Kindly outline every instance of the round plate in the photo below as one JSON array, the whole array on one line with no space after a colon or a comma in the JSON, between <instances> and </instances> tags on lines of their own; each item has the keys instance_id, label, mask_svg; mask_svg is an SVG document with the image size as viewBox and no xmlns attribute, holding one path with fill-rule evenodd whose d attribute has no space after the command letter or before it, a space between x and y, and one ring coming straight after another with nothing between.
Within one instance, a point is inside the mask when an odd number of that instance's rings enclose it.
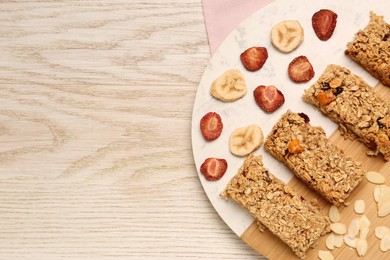
<instances>
[{"instance_id":1,"label":"round plate","mask_svg":"<svg viewBox=\"0 0 390 260\"><path fill-rule=\"evenodd\" d=\"M321 125L329 136L336 129L336 125L316 111L302 100L303 91L312 85L325 69L327 65L332 63L348 67L354 73L359 75L371 85L376 85L377 81L352 60L344 55L346 44L353 39L355 33L369 23L369 11L373 11L380 15L385 15L383 10L390 10L390 1L326 0L319 1L305 0L294 1L284 0L278 0L259 10L239 25L226 39L214 55L205 71L198 88L193 110L192 125L192 143L194 159L202 185L211 203L222 218L237 235L241 236L253 221L253 217L239 206L232 201L226 201L219 196L230 180L237 172L245 158L235 156L229 152L229 136L235 129L251 124L256 124L262 127L265 138L279 117L289 109L295 112L304 112L310 117L312 125ZM224 72L232 68L238 69L244 74L248 90L244 97L234 102L226 103L213 98L209 91L212 82ZM272 46L270 39L270 31L273 25L284 20L298 20L304 29L304 41L296 50L287 54L280 52ZM253 90L259 85L274 85L283 92L285 99L285 104L273 113L265 113L257 105L253 97ZM329 9L338 14L337 25L331 38L326 41L319 40L312 29L311 16L320 9ZM287 71L288 64L296 57L302 55L307 56L315 71L315 76L310 82L298 84L293 82L289 79ZM262 46L267 48L269 56L264 66L258 72L249 72L242 65L239 57L242 52L253 46ZM216 112L221 116L224 126L221 136L214 141L206 142L201 134L199 123L201 118L210 111ZM228 163L228 168L224 176L219 181L207 181L199 171L200 166L207 157L225 158ZM261 154L265 165L271 172L283 181L287 183L293 176L291 172L267 153L260 147L254 154Z\"/></svg>"}]
</instances>

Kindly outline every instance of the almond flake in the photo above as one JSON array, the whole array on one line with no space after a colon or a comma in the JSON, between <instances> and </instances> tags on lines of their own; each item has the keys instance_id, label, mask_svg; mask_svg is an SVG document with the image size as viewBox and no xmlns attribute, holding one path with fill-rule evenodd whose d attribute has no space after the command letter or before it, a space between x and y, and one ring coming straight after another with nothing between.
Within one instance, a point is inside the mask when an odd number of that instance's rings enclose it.
<instances>
[{"instance_id":1,"label":"almond flake","mask_svg":"<svg viewBox=\"0 0 390 260\"><path fill-rule=\"evenodd\" d=\"M333 260L334 258L330 251L327 251L319 250L318 255L321 260Z\"/></svg>"},{"instance_id":2,"label":"almond flake","mask_svg":"<svg viewBox=\"0 0 390 260\"><path fill-rule=\"evenodd\" d=\"M366 227L369 227L371 223L369 219L365 216L365 215L361 217L359 221L359 225L360 229L361 230Z\"/></svg>"},{"instance_id":3,"label":"almond flake","mask_svg":"<svg viewBox=\"0 0 390 260\"><path fill-rule=\"evenodd\" d=\"M346 233L347 232L347 228L346 228L345 224L339 223L332 223L330 226L330 228L334 233L342 235Z\"/></svg>"},{"instance_id":4,"label":"almond flake","mask_svg":"<svg viewBox=\"0 0 390 260\"><path fill-rule=\"evenodd\" d=\"M360 237L358 238L363 239L367 239L367 234L368 236L369 229L368 227L364 227L360 232Z\"/></svg>"},{"instance_id":5,"label":"almond flake","mask_svg":"<svg viewBox=\"0 0 390 260\"><path fill-rule=\"evenodd\" d=\"M345 245L346 243L349 247L356 248L356 244L357 240L356 238L351 238L346 234L344 235L344 239Z\"/></svg>"},{"instance_id":6,"label":"almond flake","mask_svg":"<svg viewBox=\"0 0 390 260\"><path fill-rule=\"evenodd\" d=\"M385 252L390 249L390 235L389 233L385 235L381 241L380 246L380 250L384 252Z\"/></svg>"},{"instance_id":7,"label":"almond flake","mask_svg":"<svg viewBox=\"0 0 390 260\"><path fill-rule=\"evenodd\" d=\"M358 239L356 243L356 249L359 256L364 256L367 252L368 248L368 244L366 239Z\"/></svg>"},{"instance_id":8,"label":"almond flake","mask_svg":"<svg viewBox=\"0 0 390 260\"><path fill-rule=\"evenodd\" d=\"M364 200L356 200L354 204L354 210L356 214L363 214L365 210L365 204Z\"/></svg>"},{"instance_id":9,"label":"almond flake","mask_svg":"<svg viewBox=\"0 0 390 260\"><path fill-rule=\"evenodd\" d=\"M348 225L348 230L347 234L349 238L355 238L359 234L360 226L360 219L358 218L354 218L351 222L349 226Z\"/></svg>"},{"instance_id":10,"label":"almond flake","mask_svg":"<svg viewBox=\"0 0 390 260\"><path fill-rule=\"evenodd\" d=\"M340 248L343 244L343 235L334 234L334 247Z\"/></svg>"},{"instance_id":11,"label":"almond flake","mask_svg":"<svg viewBox=\"0 0 390 260\"><path fill-rule=\"evenodd\" d=\"M379 203L382 201L380 200L379 199L378 206L378 215L379 217L383 217L387 216L390 212L390 200L384 201L383 203Z\"/></svg>"},{"instance_id":12,"label":"almond flake","mask_svg":"<svg viewBox=\"0 0 390 260\"><path fill-rule=\"evenodd\" d=\"M374 171L369 171L366 175L367 180L372 183L377 184L383 184L385 181L385 177L379 173Z\"/></svg>"},{"instance_id":13,"label":"almond flake","mask_svg":"<svg viewBox=\"0 0 390 260\"><path fill-rule=\"evenodd\" d=\"M336 206L332 205L329 210L329 217L332 222L335 223L339 222L341 218L340 215L338 208Z\"/></svg>"},{"instance_id":14,"label":"almond flake","mask_svg":"<svg viewBox=\"0 0 390 260\"><path fill-rule=\"evenodd\" d=\"M326 246L329 250L333 250L334 248L334 233L331 233L331 235L330 233L326 239Z\"/></svg>"},{"instance_id":15,"label":"almond flake","mask_svg":"<svg viewBox=\"0 0 390 260\"><path fill-rule=\"evenodd\" d=\"M379 226L375 228L375 235L378 239L382 239L386 234L390 234L390 229L388 227L384 226Z\"/></svg>"},{"instance_id":16,"label":"almond flake","mask_svg":"<svg viewBox=\"0 0 390 260\"><path fill-rule=\"evenodd\" d=\"M379 200L381 190L381 186L378 185L374 187L374 191L373 195L374 193L374 198L375 202L378 202Z\"/></svg>"}]
</instances>

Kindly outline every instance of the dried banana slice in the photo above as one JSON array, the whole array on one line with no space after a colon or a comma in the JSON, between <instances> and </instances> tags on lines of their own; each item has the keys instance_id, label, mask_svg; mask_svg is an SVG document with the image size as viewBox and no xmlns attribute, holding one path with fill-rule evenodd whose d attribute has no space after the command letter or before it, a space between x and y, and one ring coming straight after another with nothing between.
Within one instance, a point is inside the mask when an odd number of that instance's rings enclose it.
<instances>
[{"instance_id":1,"label":"dried banana slice","mask_svg":"<svg viewBox=\"0 0 390 260\"><path fill-rule=\"evenodd\" d=\"M302 42L304 38L304 31L299 21L295 20L287 20L279 23L273 26L271 32L271 40L273 45L282 52L287 53L292 51L296 49Z\"/></svg>"},{"instance_id":2,"label":"dried banana slice","mask_svg":"<svg viewBox=\"0 0 390 260\"><path fill-rule=\"evenodd\" d=\"M262 131L260 127L256 125L250 125L245 127L239 128L233 131L230 137L230 141L229 145L231 153L238 156L244 156L249 154L259 148L263 144L264 138Z\"/></svg>"},{"instance_id":3,"label":"dried banana slice","mask_svg":"<svg viewBox=\"0 0 390 260\"><path fill-rule=\"evenodd\" d=\"M235 69L230 69L225 72L214 81L210 89L210 92L212 96L225 102L230 102L235 101L239 99L245 95L247 91L247 88L243 74L239 70Z\"/></svg>"}]
</instances>

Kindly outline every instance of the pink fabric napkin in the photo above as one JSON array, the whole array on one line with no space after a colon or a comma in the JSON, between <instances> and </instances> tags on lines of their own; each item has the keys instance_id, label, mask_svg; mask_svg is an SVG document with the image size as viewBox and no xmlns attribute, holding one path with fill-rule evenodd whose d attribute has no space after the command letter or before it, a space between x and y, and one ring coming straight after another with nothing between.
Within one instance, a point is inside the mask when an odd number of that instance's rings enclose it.
<instances>
[{"instance_id":1,"label":"pink fabric napkin","mask_svg":"<svg viewBox=\"0 0 390 260\"><path fill-rule=\"evenodd\" d=\"M204 14L206 27L209 41L210 51L212 55L214 54L217 49L230 32L236 28L243 20L252 14L260 8L275 0L202 0Z\"/></svg>"}]
</instances>

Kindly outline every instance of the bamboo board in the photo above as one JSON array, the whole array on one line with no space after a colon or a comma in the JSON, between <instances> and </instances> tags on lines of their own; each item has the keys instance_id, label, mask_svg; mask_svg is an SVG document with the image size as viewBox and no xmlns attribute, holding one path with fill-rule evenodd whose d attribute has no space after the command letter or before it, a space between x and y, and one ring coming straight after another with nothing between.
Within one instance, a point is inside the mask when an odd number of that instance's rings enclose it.
<instances>
[{"instance_id":1,"label":"bamboo board","mask_svg":"<svg viewBox=\"0 0 390 260\"><path fill-rule=\"evenodd\" d=\"M364 178L361 184L353 191L348 200L350 202L350 206L338 206L341 216L341 222L348 226L353 218L360 216L353 211L353 202L358 199L363 199L366 204L365 214L371 222L370 229L367 239L368 241L368 251L363 259L390 259L390 251L384 252L379 250L380 240L376 238L374 233L375 227L383 225L390 227L390 215L382 218L377 217L377 204L374 200L373 194L374 184L370 183ZM263 233L258 228L255 220L246 230L242 235L241 239L258 252L271 260L278 259L299 259L286 244L266 229ZM360 162L367 171L371 170L379 172L386 177L386 185L390 186L390 161L386 162L382 157L370 157L365 154L367 149L360 141L345 139L337 129L329 138L331 142L343 149L347 155ZM321 209L322 214L327 215L331 205L314 192L310 190L298 179L295 176L287 185L291 186L294 190L308 200L316 199ZM357 259L359 257L355 250L344 244L341 248L336 248L331 251L335 259ZM318 250L328 250L325 245L326 235L320 239L318 246L314 249L310 249L307 253L307 259L318 259ZM390 101L390 88L379 84L373 89L387 101Z\"/></svg>"}]
</instances>

